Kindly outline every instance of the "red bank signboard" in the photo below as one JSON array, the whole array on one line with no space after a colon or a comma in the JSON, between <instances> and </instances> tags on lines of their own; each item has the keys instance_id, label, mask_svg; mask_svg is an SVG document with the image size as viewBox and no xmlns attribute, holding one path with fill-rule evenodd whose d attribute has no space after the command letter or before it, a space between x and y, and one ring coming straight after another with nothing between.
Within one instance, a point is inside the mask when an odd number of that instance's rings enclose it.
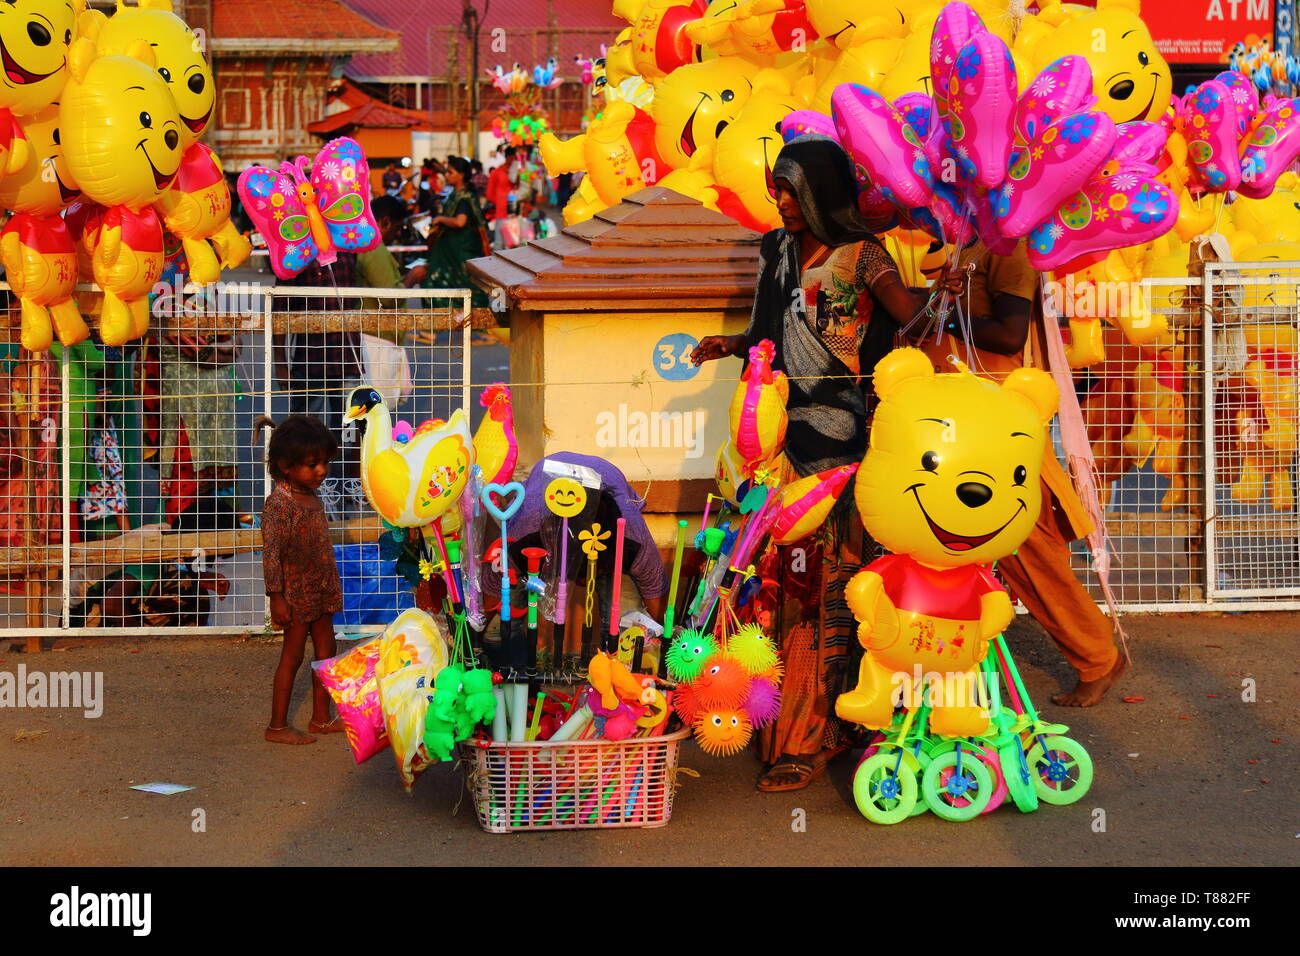
<instances>
[{"instance_id":1,"label":"red bank signboard","mask_svg":"<svg viewBox=\"0 0 1300 956\"><path fill-rule=\"evenodd\" d=\"M1140 14L1152 33L1157 49L1170 63L1222 63L1225 52L1251 34L1272 39L1274 8L1274 0L1144 0Z\"/></svg>"}]
</instances>

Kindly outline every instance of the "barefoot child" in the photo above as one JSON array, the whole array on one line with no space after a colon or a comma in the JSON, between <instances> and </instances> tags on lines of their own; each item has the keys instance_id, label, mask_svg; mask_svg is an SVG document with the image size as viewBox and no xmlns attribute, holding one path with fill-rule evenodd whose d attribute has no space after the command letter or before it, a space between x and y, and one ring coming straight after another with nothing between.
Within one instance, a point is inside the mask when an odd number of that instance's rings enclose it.
<instances>
[{"instance_id":1,"label":"barefoot child","mask_svg":"<svg viewBox=\"0 0 1300 956\"><path fill-rule=\"evenodd\" d=\"M306 640L310 633L317 661L335 656L333 613L343 609L341 585L329 536L327 519L317 493L339 448L331 430L316 418L294 414L278 425L263 417L255 427L273 427L268 454L268 470L276 485L264 504L262 519L264 580L273 624L284 630L281 657L274 677L271 720L264 734L266 741L290 744L314 743L316 738L290 727L287 716L294 680L303 659ZM309 730L318 733L342 732L343 726L338 717L331 719L329 695L313 673L313 711Z\"/></svg>"}]
</instances>

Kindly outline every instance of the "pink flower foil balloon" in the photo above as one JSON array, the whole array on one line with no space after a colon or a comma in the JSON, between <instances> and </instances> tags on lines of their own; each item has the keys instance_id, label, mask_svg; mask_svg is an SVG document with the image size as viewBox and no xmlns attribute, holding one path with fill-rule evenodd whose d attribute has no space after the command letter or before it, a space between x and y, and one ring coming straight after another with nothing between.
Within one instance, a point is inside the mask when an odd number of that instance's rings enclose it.
<instances>
[{"instance_id":1,"label":"pink flower foil balloon","mask_svg":"<svg viewBox=\"0 0 1300 956\"><path fill-rule=\"evenodd\" d=\"M858 84L841 84L832 95L832 116L842 144L854 162L865 169L871 181L880 187L886 197L902 208L925 205L930 201L933 179L929 165L916 133L894 106L877 92Z\"/></svg>"},{"instance_id":2,"label":"pink flower foil balloon","mask_svg":"<svg viewBox=\"0 0 1300 956\"><path fill-rule=\"evenodd\" d=\"M952 2L943 7L932 29L930 57L930 75L940 111L946 107L948 97L949 77L961 51L975 36L988 31L977 14L966 3Z\"/></svg>"},{"instance_id":3,"label":"pink flower foil balloon","mask_svg":"<svg viewBox=\"0 0 1300 956\"><path fill-rule=\"evenodd\" d=\"M1096 112L1078 112L1059 118L1044 126L1035 127L1030 144L1016 148L1003 185L991 193L993 215L1004 235L1014 237L1026 235L1088 182L1110 155L1116 139L1115 123L1107 114Z\"/></svg>"},{"instance_id":4,"label":"pink flower foil balloon","mask_svg":"<svg viewBox=\"0 0 1300 956\"><path fill-rule=\"evenodd\" d=\"M1005 43L993 33L983 33L973 39L962 48L949 74L947 102L939 107L950 139L948 147L957 164L958 176L986 189L999 185L1005 177L1013 141L1017 83L1015 67Z\"/></svg>"},{"instance_id":5,"label":"pink flower foil balloon","mask_svg":"<svg viewBox=\"0 0 1300 956\"><path fill-rule=\"evenodd\" d=\"M1068 55L1050 63L1031 83L1018 100L1015 117L1015 141L1017 145L1027 145L1050 124L1069 114L1089 110L1097 101L1091 92L1093 83L1091 68L1082 56Z\"/></svg>"},{"instance_id":6,"label":"pink flower foil balloon","mask_svg":"<svg viewBox=\"0 0 1300 956\"><path fill-rule=\"evenodd\" d=\"M1121 163L1134 162L1156 165L1164 151L1168 140L1169 128L1162 122L1134 121L1116 125L1116 140L1111 158Z\"/></svg>"},{"instance_id":7,"label":"pink flower foil balloon","mask_svg":"<svg viewBox=\"0 0 1300 956\"><path fill-rule=\"evenodd\" d=\"M1157 180L1155 168L1147 164L1135 163L1120 164L1112 158L1097 175L1028 236L1028 256L1035 269L1073 271L1072 264L1084 257L1100 257L1111 250L1146 242L1165 234L1173 227L1178 215L1178 201L1167 186Z\"/></svg>"},{"instance_id":8,"label":"pink flower foil balloon","mask_svg":"<svg viewBox=\"0 0 1300 956\"><path fill-rule=\"evenodd\" d=\"M811 110L798 110L790 113L782 120L780 129L783 141L787 143L800 136L811 134L826 136L838 140L838 134L834 123L830 116Z\"/></svg>"},{"instance_id":9,"label":"pink flower foil balloon","mask_svg":"<svg viewBox=\"0 0 1300 956\"><path fill-rule=\"evenodd\" d=\"M1181 100L1179 108L1188 145L1188 159L1203 191L1220 192L1236 190L1241 180L1241 170L1236 123L1236 112L1229 89L1220 82L1212 80L1202 84Z\"/></svg>"},{"instance_id":10,"label":"pink flower foil balloon","mask_svg":"<svg viewBox=\"0 0 1300 956\"><path fill-rule=\"evenodd\" d=\"M1252 198L1263 198L1272 193L1278 176L1290 167L1300 153L1300 134L1296 131L1300 122L1300 100L1270 96L1266 101L1265 111L1254 118L1242 145L1240 194Z\"/></svg>"},{"instance_id":11,"label":"pink flower foil balloon","mask_svg":"<svg viewBox=\"0 0 1300 956\"><path fill-rule=\"evenodd\" d=\"M1242 73L1235 71L1225 71L1213 78L1224 85L1228 90L1237 120L1237 130L1239 135L1245 134L1256 114L1260 112L1260 103L1258 94L1252 82Z\"/></svg>"},{"instance_id":12,"label":"pink flower foil balloon","mask_svg":"<svg viewBox=\"0 0 1300 956\"><path fill-rule=\"evenodd\" d=\"M895 107L912 128L921 144L932 171L941 168L945 135L944 130L934 98L924 93L912 92L900 96L894 103Z\"/></svg>"}]
</instances>

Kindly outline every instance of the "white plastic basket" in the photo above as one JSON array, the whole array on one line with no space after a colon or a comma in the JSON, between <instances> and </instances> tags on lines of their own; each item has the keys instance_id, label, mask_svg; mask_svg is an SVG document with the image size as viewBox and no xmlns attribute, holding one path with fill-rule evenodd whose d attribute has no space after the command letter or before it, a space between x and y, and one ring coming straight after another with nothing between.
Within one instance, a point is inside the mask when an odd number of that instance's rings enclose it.
<instances>
[{"instance_id":1,"label":"white plastic basket","mask_svg":"<svg viewBox=\"0 0 1300 956\"><path fill-rule=\"evenodd\" d=\"M674 778L681 742L690 734L689 727L664 736L611 741L600 739L557 742L499 743L475 739L461 744L463 757L472 764L470 784L480 825L489 832L500 833L536 830L649 827L662 827L670 821Z\"/></svg>"}]
</instances>

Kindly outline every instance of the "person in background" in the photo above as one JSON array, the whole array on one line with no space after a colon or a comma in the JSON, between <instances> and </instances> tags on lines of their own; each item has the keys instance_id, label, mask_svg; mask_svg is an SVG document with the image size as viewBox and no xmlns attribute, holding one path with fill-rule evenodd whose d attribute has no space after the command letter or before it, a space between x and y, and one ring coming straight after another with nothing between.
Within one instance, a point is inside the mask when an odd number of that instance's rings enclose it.
<instances>
[{"instance_id":1,"label":"person in background","mask_svg":"<svg viewBox=\"0 0 1300 956\"><path fill-rule=\"evenodd\" d=\"M506 147L503 156L503 162L494 167L488 177L486 188L486 200L491 206L491 218L503 218L508 215L509 196L511 191L510 168L514 162L515 151L513 147Z\"/></svg>"},{"instance_id":2,"label":"person in background","mask_svg":"<svg viewBox=\"0 0 1300 956\"><path fill-rule=\"evenodd\" d=\"M1097 704L1127 668L1127 659L1115 645L1112 623L1101 612L1071 567L1070 542L1090 534L1093 523L1049 443L1043 466L1041 482L1042 510L1032 533L1013 555L999 561L996 569L1016 596L1058 645L1078 677L1075 688L1050 698L1059 706L1087 707ZM970 343L961 339L968 333L956 318L947 319L938 341L928 334L920 345L939 373L955 371L950 355L965 363L978 375L999 382L1019 367L1032 329L1043 334L1042 322L1032 322L1037 276L1021 243L1009 256L997 256L977 241L961 251L955 267L941 271L940 282L956 277L962 290L960 304L963 314L969 317ZM1034 343L1039 356L1045 354L1045 346Z\"/></svg>"},{"instance_id":3,"label":"person in background","mask_svg":"<svg viewBox=\"0 0 1300 956\"><path fill-rule=\"evenodd\" d=\"M487 295L470 281L465 265L468 260L488 254L490 250L484 217L477 198L467 184L470 168L469 159L453 156L448 158L446 178L453 191L443 205L444 213L433 218L433 227L429 235L428 266L425 287L438 289L467 288L472 290L472 307L487 308Z\"/></svg>"},{"instance_id":4,"label":"person in background","mask_svg":"<svg viewBox=\"0 0 1300 956\"><path fill-rule=\"evenodd\" d=\"M482 164L479 160L475 159L471 161L471 171L470 184L477 197L481 202L486 194L488 175L484 172Z\"/></svg>"},{"instance_id":5,"label":"person in background","mask_svg":"<svg viewBox=\"0 0 1300 956\"><path fill-rule=\"evenodd\" d=\"M404 184L402 175L398 169L396 163L390 162L387 167L381 178L382 187L386 195L397 197L399 195Z\"/></svg>"},{"instance_id":6,"label":"person in background","mask_svg":"<svg viewBox=\"0 0 1300 956\"><path fill-rule=\"evenodd\" d=\"M403 273L388 246L395 243L405 219L405 209L400 200L388 195L373 198L371 202L372 211L380 230L381 244L370 250L356 254L356 272L359 285L376 288L410 288L420 283L428 272L424 265L418 265Z\"/></svg>"}]
</instances>

